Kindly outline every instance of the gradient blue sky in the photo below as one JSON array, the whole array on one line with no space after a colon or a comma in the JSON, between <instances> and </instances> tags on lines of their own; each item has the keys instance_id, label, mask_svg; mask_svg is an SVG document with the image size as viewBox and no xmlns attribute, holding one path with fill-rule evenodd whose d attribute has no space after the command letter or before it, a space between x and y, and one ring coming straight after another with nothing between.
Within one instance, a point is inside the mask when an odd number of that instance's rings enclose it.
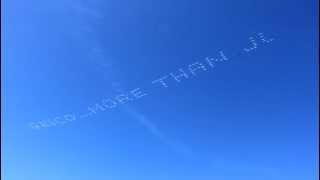
<instances>
[{"instance_id":1,"label":"gradient blue sky","mask_svg":"<svg viewBox=\"0 0 320 180\"><path fill-rule=\"evenodd\" d=\"M6 180L182 180L317 180L317 137L318 131L317 70L317 24L318 3L314 0L244 0L240 1L184 0L86 0L58 0L54 1L32 0L5 0L2 7L3 45L2 102L4 106L2 115L3 155L2 177ZM81 114L87 112L87 106L100 101L102 97L110 97L135 88L140 88L149 95L140 99L104 112L63 125L35 130L27 125L31 122L50 119L68 113ZM196 61L201 61L207 56L217 56L220 49L230 57L229 61L180 83L172 83L169 88L161 88L151 85L151 81ZM275 39L272 43L262 45L251 53L244 53L243 48L250 46L248 38L259 32Z\"/></svg>"}]
</instances>

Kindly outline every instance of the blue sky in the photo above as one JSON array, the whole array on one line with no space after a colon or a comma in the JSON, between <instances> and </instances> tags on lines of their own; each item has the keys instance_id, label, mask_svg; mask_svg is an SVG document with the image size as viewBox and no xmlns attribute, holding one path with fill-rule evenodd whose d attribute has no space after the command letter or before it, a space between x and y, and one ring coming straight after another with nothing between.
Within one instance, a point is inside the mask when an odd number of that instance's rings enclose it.
<instances>
[{"instance_id":1,"label":"blue sky","mask_svg":"<svg viewBox=\"0 0 320 180\"><path fill-rule=\"evenodd\" d=\"M318 5L316 1L290 0L256 1L252 0L236 1L149 0L130 1L101 0L83 1L66 0L48 1L33 0L29 1L12 0L3 2L2 23L3 27L2 72L2 102L4 106L2 114L3 178L7 180L81 180L94 179L130 180L134 179L145 180L208 180L216 179L231 180L235 179L246 180L317 180L318 149L317 54L318 47L317 22ZM178 82L171 77L168 88L151 82L171 73L178 73L181 68L189 77ZM115 108L104 108L89 114L91 108L101 104L104 98L118 102ZM206 63L206 57L220 58L219 50L224 52L229 60L218 62L213 69ZM206 66L207 71L199 69L194 76L190 71L190 65L198 61ZM249 52L243 50L251 45L249 37L255 37L257 48ZM114 98L124 94L131 99L122 104ZM274 38L271 43L263 43L257 33L263 33L267 39ZM31 128L30 123L38 124L42 123L41 128ZM62 118L66 115L74 117L69 122Z\"/></svg>"}]
</instances>

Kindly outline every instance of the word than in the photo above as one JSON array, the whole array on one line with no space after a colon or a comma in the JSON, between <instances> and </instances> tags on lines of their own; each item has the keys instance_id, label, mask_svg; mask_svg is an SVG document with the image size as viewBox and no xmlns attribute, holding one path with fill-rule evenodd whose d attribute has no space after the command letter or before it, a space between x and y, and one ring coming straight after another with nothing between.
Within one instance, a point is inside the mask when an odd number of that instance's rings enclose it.
<instances>
[{"instance_id":1,"label":"word than","mask_svg":"<svg viewBox=\"0 0 320 180\"><path fill-rule=\"evenodd\" d=\"M152 84L158 84L163 87L166 88L168 87L168 81L170 81L170 79L176 82L177 83L181 82L184 79L189 79L189 77L194 76L198 76L196 75L200 72L198 71L206 71L211 68L213 68L215 67L217 63L227 61L228 59L224 53L223 51L219 51L219 55L222 56L218 58L206 57L204 62L194 62L186 66L188 67L184 69L183 68L179 68L176 72L172 72L157 79L153 81L152 80Z\"/></svg>"}]
</instances>

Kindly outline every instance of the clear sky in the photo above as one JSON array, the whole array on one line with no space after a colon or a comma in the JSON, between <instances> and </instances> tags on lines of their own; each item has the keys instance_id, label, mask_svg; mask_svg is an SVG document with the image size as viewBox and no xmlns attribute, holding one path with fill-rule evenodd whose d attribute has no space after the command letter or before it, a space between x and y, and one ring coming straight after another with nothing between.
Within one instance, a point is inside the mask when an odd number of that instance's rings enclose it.
<instances>
[{"instance_id":1,"label":"clear sky","mask_svg":"<svg viewBox=\"0 0 320 180\"><path fill-rule=\"evenodd\" d=\"M53 1L32 0L4 0L2 8L2 45L2 104L4 108L2 112L2 164L2 177L7 180L192 180L317 180L318 127L317 76L318 38L317 31L318 3L314 0L243 0L239 1L187 0L60 0ZM157 80L165 77L166 88ZM259 33L264 33L264 41Z\"/></svg>"}]
</instances>

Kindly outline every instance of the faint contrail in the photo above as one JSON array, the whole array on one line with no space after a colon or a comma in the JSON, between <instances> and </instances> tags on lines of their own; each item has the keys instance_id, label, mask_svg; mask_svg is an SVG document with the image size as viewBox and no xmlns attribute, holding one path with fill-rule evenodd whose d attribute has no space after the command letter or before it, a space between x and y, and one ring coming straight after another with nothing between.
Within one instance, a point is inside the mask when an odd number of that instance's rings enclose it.
<instances>
[{"instance_id":1,"label":"faint contrail","mask_svg":"<svg viewBox=\"0 0 320 180\"><path fill-rule=\"evenodd\" d=\"M151 121L147 119L144 115L128 105L124 107L125 112L129 114L135 120L141 125L152 135L158 139L163 143L168 146L175 151L180 154L187 155L191 155L191 150L187 146L180 142L174 141L170 138L166 137L164 133ZM118 77L115 72L115 68L112 62L101 62L93 61L100 67L103 69L108 69L108 79L111 83L112 89L117 92L124 92L120 82L114 77ZM100 12L95 10L96 9L89 8L84 5L79 3L75 3L72 8L79 12L81 14L85 14L87 19L89 15L90 16L96 19L103 18L103 16ZM91 53L91 57L95 57L101 60L104 59L105 61L108 56L106 56L104 51L99 44L100 44L97 39L93 40L96 42L93 47ZM102 72L105 76L106 71Z\"/></svg>"},{"instance_id":2,"label":"faint contrail","mask_svg":"<svg viewBox=\"0 0 320 180\"><path fill-rule=\"evenodd\" d=\"M124 106L125 110L136 120L138 121L138 123L145 127L149 133L156 137L163 143L167 145L173 149L175 151L180 154L187 155L191 155L192 153L191 149L184 144L180 142L176 141L174 141L170 138L166 137L164 133L156 126L156 124L149 120L142 114L131 108L127 106Z\"/></svg>"}]
</instances>

